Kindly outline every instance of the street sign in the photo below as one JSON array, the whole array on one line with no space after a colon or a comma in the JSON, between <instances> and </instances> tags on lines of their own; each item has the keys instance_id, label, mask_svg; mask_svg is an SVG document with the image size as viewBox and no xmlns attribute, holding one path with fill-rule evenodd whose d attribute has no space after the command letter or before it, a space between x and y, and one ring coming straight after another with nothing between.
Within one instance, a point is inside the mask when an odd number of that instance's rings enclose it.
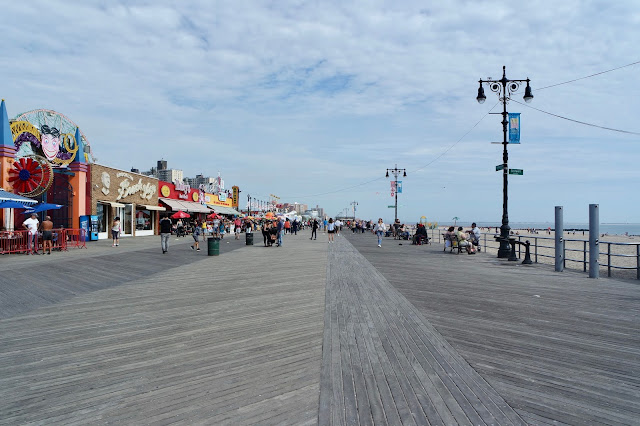
<instances>
[{"instance_id":1,"label":"street sign","mask_svg":"<svg viewBox=\"0 0 640 426\"><path fill-rule=\"evenodd\" d=\"M516 175L523 175L523 170L521 169L509 169L509 174Z\"/></svg>"},{"instance_id":2,"label":"street sign","mask_svg":"<svg viewBox=\"0 0 640 426\"><path fill-rule=\"evenodd\" d=\"M388 208L395 208L395 205L389 205Z\"/></svg>"},{"instance_id":3,"label":"street sign","mask_svg":"<svg viewBox=\"0 0 640 426\"><path fill-rule=\"evenodd\" d=\"M504 164L500 164L502 165L497 165L496 167L496 171L499 171L504 169Z\"/></svg>"}]
</instances>

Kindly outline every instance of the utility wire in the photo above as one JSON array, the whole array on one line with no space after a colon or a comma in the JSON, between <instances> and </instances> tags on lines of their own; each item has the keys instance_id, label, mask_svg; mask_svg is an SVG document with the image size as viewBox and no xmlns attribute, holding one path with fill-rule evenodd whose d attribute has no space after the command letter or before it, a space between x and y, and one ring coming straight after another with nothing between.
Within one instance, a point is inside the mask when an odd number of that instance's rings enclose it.
<instances>
[{"instance_id":1,"label":"utility wire","mask_svg":"<svg viewBox=\"0 0 640 426\"><path fill-rule=\"evenodd\" d=\"M480 122L500 103L498 102L477 121L471 129L470 129L455 142L434 159L428 163L410 172L416 172L421 170L427 167L436 161L443 156L459 143L463 139L477 127ZM312 194L303 196L294 196L290 198L297 198L301 199L326 195L341 192L363 186L368 184L374 182L378 181L382 179L386 179L386 177L380 177L365 182L348 187L316 194Z\"/></svg>"},{"instance_id":2,"label":"utility wire","mask_svg":"<svg viewBox=\"0 0 640 426\"><path fill-rule=\"evenodd\" d=\"M640 133L636 132L617 129L606 127L584 122L555 114L539 109L518 101L511 98L511 101L543 113L559 118L573 122L589 126L621 133L636 135L640 135Z\"/></svg>"},{"instance_id":3,"label":"utility wire","mask_svg":"<svg viewBox=\"0 0 640 426\"><path fill-rule=\"evenodd\" d=\"M442 157L454 147L472 131L477 127L484 118L491 113L491 112L500 102L498 101L486 114L482 116L479 121L476 122L474 126L470 129L463 135L454 143L445 150L443 152L428 163L412 171L412 172L416 172L422 170L430 165Z\"/></svg>"},{"instance_id":4,"label":"utility wire","mask_svg":"<svg viewBox=\"0 0 640 426\"><path fill-rule=\"evenodd\" d=\"M566 84L596 76L603 74L621 69L627 67L640 64L640 60L632 63L625 65L612 69L600 72L594 74L579 78L560 83L555 84L536 89L536 91L538 91L557 86Z\"/></svg>"}]
</instances>

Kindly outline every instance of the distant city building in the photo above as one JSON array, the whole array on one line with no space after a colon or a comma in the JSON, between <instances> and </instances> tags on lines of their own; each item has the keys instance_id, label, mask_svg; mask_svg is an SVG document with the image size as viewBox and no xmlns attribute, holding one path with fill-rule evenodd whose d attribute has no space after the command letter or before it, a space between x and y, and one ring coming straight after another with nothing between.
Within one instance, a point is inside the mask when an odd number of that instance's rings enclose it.
<instances>
[{"instance_id":1,"label":"distant city building","mask_svg":"<svg viewBox=\"0 0 640 426\"><path fill-rule=\"evenodd\" d=\"M140 173L139 169L135 168L131 168L131 172L134 173L140 174Z\"/></svg>"},{"instance_id":2,"label":"distant city building","mask_svg":"<svg viewBox=\"0 0 640 426\"><path fill-rule=\"evenodd\" d=\"M188 184L193 188L200 188L200 185L205 185L207 188L211 185L216 183L216 178L212 177L206 177L201 174L197 174L195 178L186 178L185 177L184 182Z\"/></svg>"},{"instance_id":3,"label":"distant city building","mask_svg":"<svg viewBox=\"0 0 640 426\"><path fill-rule=\"evenodd\" d=\"M158 171L162 170L166 170L168 165L167 161L165 160L160 160L158 161L157 162L157 169Z\"/></svg>"},{"instance_id":4,"label":"distant city building","mask_svg":"<svg viewBox=\"0 0 640 426\"><path fill-rule=\"evenodd\" d=\"M183 180L183 171L178 169L167 169L163 170L157 170L157 176L159 180L169 182L179 181L182 182Z\"/></svg>"},{"instance_id":5,"label":"distant city building","mask_svg":"<svg viewBox=\"0 0 640 426\"><path fill-rule=\"evenodd\" d=\"M306 204L300 204L296 203L295 205L295 209L296 213L301 214L308 210L308 205Z\"/></svg>"}]
</instances>

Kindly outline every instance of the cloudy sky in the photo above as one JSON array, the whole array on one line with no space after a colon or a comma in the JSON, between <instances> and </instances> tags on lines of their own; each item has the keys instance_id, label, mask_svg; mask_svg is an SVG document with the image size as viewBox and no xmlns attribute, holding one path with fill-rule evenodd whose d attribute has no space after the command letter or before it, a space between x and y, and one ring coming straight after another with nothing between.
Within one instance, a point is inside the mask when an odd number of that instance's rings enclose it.
<instances>
[{"instance_id":1,"label":"cloudy sky","mask_svg":"<svg viewBox=\"0 0 640 426\"><path fill-rule=\"evenodd\" d=\"M640 134L640 64L555 87L550 86L640 61L640 9L637 0L603 1L440 1L79 1L28 1L3 3L0 19L4 47L0 50L0 96L6 100L10 117L37 108L53 109L70 117L85 132L99 163L127 170L133 167L146 171L160 158L189 175L222 175L227 185L240 185L244 201L247 195L264 200L274 193L283 201L323 206L331 216L358 202L358 217L393 219L390 179L385 178L386 169L397 166L408 170L398 202L400 219L416 222L421 216L444 223L456 216L463 222L499 222L502 214L502 176L494 167L502 162L502 146L490 143L502 140L501 115L497 96L485 87L487 101L481 105L475 101L479 78L500 78L504 64L509 79L530 79L535 98L529 106L571 119L636 133L621 133L575 123L511 102L507 110L521 113L521 145L509 146L509 167L524 169L524 174L509 179L509 215L511 222L553 221L555 205L565 206L565 221L587 222L589 203L599 203L601 222L639 222ZM522 103L523 89L512 98Z\"/></svg>"}]
</instances>

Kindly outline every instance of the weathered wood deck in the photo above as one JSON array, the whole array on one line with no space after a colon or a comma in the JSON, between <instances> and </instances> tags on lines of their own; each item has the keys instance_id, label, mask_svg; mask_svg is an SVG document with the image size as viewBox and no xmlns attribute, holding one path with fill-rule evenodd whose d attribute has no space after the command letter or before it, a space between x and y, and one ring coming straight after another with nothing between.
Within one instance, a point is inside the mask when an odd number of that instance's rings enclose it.
<instances>
[{"instance_id":1,"label":"weathered wood deck","mask_svg":"<svg viewBox=\"0 0 640 426\"><path fill-rule=\"evenodd\" d=\"M199 254L188 249L189 240L172 241L169 255L161 254L158 237L125 239L117 250L100 241L86 249L44 256L0 256L0 424L275 424L608 424L640 424L640 289L636 281L590 280L580 273L557 274L544 265L522 266L481 255L445 255L438 246L412 246L387 239L379 249L372 234L341 236L330 246L322 236L315 242L302 234L286 237L283 248L245 247L244 241L224 240L219 257L207 257L205 244Z\"/></svg>"},{"instance_id":2,"label":"weathered wood deck","mask_svg":"<svg viewBox=\"0 0 640 426\"><path fill-rule=\"evenodd\" d=\"M472 255L453 255L442 252L442 245L412 246L405 241L384 240L382 249L377 247L375 238L371 234L351 235L347 236L354 245L420 312L471 365L528 422L536 424L640 424L640 286L636 280L588 279L586 274L575 272L555 273L551 265L523 265L484 254Z\"/></svg>"},{"instance_id":3,"label":"weathered wood deck","mask_svg":"<svg viewBox=\"0 0 640 426\"><path fill-rule=\"evenodd\" d=\"M424 318L407 299L395 290L383 276L344 238L336 238L336 242L329 246L321 391L319 421L321 425L370 424L411 425L438 424L450 425L459 424L481 425L488 424L508 425L525 423L520 417L502 398L449 344Z\"/></svg>"},{"instance_id":4,"label":"weathered wood deck","mask_svg":"<svg viewBox=\"0 0 640 426\"><path fill-rule=\"evenodd\" d=\"M48 280L64 288L58 270L73 283L76 278L96 284L96 292L83 287L77 296L65 298L0 320L0 424L85 424L107 423L140 424L196 423L217 424L316 424L317 416L326 272L326 244L310 244L300 251L291 243L281 248L243 247L217 257L207 257L205 252L193 252L183 243L170 249L172 257L161 253L158 240L153 239L151 249L147 238L147 247L129 248L127 254L95 246L82 253L58 254L58 262L51 261L56 255L29 258L29 271L21 270L39 285L47 287ZM98 270L110 270L114 280L121 274L127 279L105 287L103 281L108 274L96 274ZM20 286L20 282L7 283L5 268L2 275L6 293L12 293L8 285ZM75 260L79 275L67 274L72 256ZM145 277L135 277L131 270L148 269ZM90 262L91 275L83 275L81 265ZM81 257L96 251L103 254L89 259ZM7 257L6 261L24 264L25 260Z\"/></svg>"}]
</instances>

